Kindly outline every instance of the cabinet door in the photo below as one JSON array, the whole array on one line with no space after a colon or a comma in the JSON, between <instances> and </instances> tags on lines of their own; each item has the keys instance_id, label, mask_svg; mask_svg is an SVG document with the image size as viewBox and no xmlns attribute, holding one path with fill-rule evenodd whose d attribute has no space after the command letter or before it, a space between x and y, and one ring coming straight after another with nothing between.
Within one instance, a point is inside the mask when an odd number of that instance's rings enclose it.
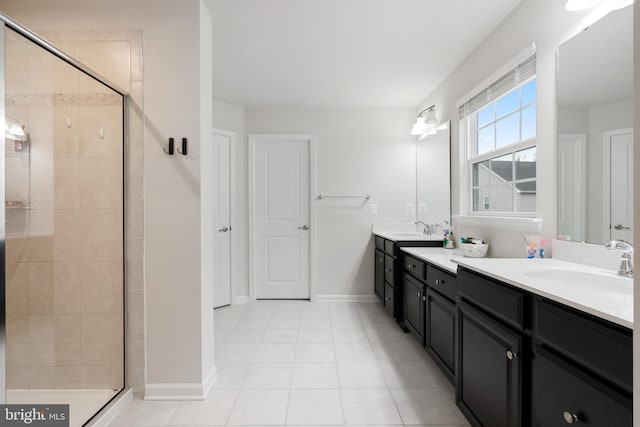
<instances>
[{"instance_id":1,"label":"cabinet door","mask_svg":"<svg viewBox=\"0 0 640 427\"><path fill-rule=\"evenodd\" d=\"M385 309L393 318L395 315L395 289L389 285L390 284L385 283L384 302Z\"/></svg>"},{"instance_id":2,"label":"cabinet door","mask_svg":"<svg viewBox=\"0 0 640 427\"><path fill-rule=\"evenodd\" d=\"M382 298L384 298L384 279L385 273L384 268L384 253L379 250L375 250L375 273L374 277L375 285L375 293Z\"/></svg>"},{"instance_id":3,"label":"cabinet door","mask_svg":"<svg viewBox=\"0 0 640 427\"><path fill-rule=\"evenodd\" d=\"M458 342L458 364L456 398L458 405L466 416L473 421L474 425L488 427L520 427L522 423L520 410L522 394L521 379L522 366L519 359L522 337L487 316L463 302L459 300L457 314Z\"/></svg>"},{"instance_id":4,"label":"cabinet door","mask_svg":"<svg viewBox=\"0 0 640 427\"><path fill-rule=\"evenodd\" d=\"M621 396L589 375L541 348L537 346L533 364L533 427L559 427L575 423L580 425L628 427L632 427L632 401Z\"/></svg>"},{"instance_id":5,"label":"cabinet door","mask_svg":"<svg viewBox=\"0 0 640 427\"><path fill-rule=\"evenodd\" d=\"M425 334L427 338L426 347L436 358L445 369L447 375L451 380L455 375L455 318L456 314L455 305L450 301L432 289L427 290L427 330Z\"/></svg>"},{"instance_id":6,"label":"cabinet door","mask_svg":"<svg viewBox=\"0 0 640 427\"><path fill-rule=\"evenodd\" d=\"M385 255L385 261L384 263L385 267L384 272L385 270L385 281L395 288L395 258L390 255Z\"/></svg>"},{"instance_id":7,"label":"cabinet door","mask_svg":"<svg viewBox=\"0 0 640 427\"><path fill-rule=\"evenodd\" d=\"M425 305L424 291L425 287L422 283L405 272L403 281L404 291L404 305L405 325L423 346L424 345Z\"/></svg>"}]
</instances>

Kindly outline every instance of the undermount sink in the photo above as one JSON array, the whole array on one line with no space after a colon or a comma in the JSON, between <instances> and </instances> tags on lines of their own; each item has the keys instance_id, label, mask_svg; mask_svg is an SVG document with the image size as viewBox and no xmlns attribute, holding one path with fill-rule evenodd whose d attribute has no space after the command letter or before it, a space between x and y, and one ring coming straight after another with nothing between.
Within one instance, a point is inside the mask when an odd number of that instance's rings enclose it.
<instances>
[{"instance_id":1,"label":"undermount sink","mask_svg":"<svg viewBox=\"0 0 640 427\"><path fill-rule=\"evenodd\" d=\"M629 295L633 288L633 281L616 275L612 273L609 274L559 269L539 269L526 271L523 274L534 279L538 279L553 283L559 286L566 285L575 286L577 290L580 290L599 293L605 293L609 295Z\"/></svg>"}]
</instances>

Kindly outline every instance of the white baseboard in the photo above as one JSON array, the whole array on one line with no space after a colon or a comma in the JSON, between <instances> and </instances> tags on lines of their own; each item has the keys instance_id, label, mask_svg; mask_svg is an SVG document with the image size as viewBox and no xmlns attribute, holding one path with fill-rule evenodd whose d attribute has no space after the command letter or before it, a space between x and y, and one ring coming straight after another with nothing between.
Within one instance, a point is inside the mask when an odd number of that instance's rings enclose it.
<instances>
[{"instance_id":1,"label":"white baseboard","mask_svg":"<svg viewBox=\"0 0 640 427\"><path fill-rule=\"evenodd\" d=\"M249 302L249 296L237 296L235 300L235 304L241 304Z\"/></svg>"},{"instance_id":2,"label":"white baseboard","mask_svg":"<svg viewBox=\"0 0 640 427\"><path fill-rule=\"evenodd\" d=\"M163 383L147 384L145 388L145 393L144 400L163 401L186 400L204 400L217 379L217 371L215 365L202 383Z\"/></svg>"},{"instance_id":3,"label":"white baseboard","mask_svg":"<svg viewBox=\"0 0 640 427\"><path fill-rule=\"evenodd\" d=\"M333 303L352 302L380 302L380 299L374 293L369 295L316 295L315 302L328 302Z\"/></svg>"},{"instance_id":4,"label":"white baseboard","mask_svg":"<svg viewBox=\"0 0 640 427\"><path fill-rule=\"evenodd\" d=\"M93 427L105 427L109 425L129 404L133 399L133 392L131 388L129 388L121 394L118 398L114 400L94 422L90 424Z\"/></svg>"}]
</instances>

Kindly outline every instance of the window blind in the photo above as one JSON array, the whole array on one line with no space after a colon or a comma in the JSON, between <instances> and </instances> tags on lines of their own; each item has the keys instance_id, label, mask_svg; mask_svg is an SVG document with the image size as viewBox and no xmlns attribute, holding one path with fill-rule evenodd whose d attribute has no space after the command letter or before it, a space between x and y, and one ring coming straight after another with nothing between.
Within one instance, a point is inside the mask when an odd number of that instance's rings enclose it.
<instances>
[{"instance_id":1,"label":"window blind","mask_svg":"<svg viewBox=\"0 0 640 427\"><path fill-rule=\"evenodd\" d=\"M536 75L536 55L533 55L527 59L505 75L503 76L473 97L459 108L459 118L461 119L474 112L518 86L522 82Z\"/></svg>"}]
</instances>

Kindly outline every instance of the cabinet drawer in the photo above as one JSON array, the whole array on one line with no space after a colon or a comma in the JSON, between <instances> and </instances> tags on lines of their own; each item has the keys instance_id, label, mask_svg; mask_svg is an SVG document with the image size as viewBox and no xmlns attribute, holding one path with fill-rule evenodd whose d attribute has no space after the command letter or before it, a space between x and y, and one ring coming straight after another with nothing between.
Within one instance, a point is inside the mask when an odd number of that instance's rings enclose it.
<instances>
[{"instance_id":1,"label":"cabinet drawer","mask_svg":"<svg viewBox=\"0 0 640 427\"><path fill-rule=\"evenodd\" d=\"M523 291L519 291L501 283L473 273L465 269L459 269L457 278L458 292L467 300L484 309L511 325L524 330L524 306L525 294Z\"/></svg>"},{"instance_id":2,"label":"cabinet drawer","mask_svg":"<svg viewBox=\"0 0 640 427\"><path fill-rule=\"evenodd\" d=\"M394 255L395 244L396 243L390 240L385 240L384 243L384 252L390 255Z\"/></svg>"},{"instance_id":3,"label":"cabinet drawer","mask_svg":"<svg viewBox=\"0 0 640 427\"><path fill-rule=\"evenodd\" d=\"M395 292L394 288L389 285L390 284L385 284L384 301L384 306L386 311L393 317L395 316L395 295L394 297Z\"/></svg>"},{"instance_id":4,"label":"cabinet drawer","mask_svg":"<svg viewBox=\"0 0 640 427\"><path fill-rule=\"evenodd\" d=\"M375 236L375 248L380 250L384 251L384 238L377 236Z\"/></svg>"},{"instance_id":5,"label":"cabinet drawer","mask_svg":"<svg viewBox=\"0 0 640 427\"><path fill-rule=\"evenodd\" d=\"M535 298L535 329L536 337L542 342L556 349L591 370L616 383L627 390L632 391L632 374L633 356L631 331L625 331L621 328L561 306L545 299Z\"/></svg>"},{"instance_id":6,"label":"cabinet drawer","mask_svg":"<svg viewBox=\"0 0 640 427\"><path fill-rule=\"evenodd\" d=\"M404 270L408 272L417 278L423 281L425 280L426 266L424 262L417 259L409 255L405 255L403 259L403 266Z\"/></svg>"},{"instance_id":7,"label":"cabinet drawer","mask_svg":"<svg viewBox=\"0 0 640 427\"><path fill-rule=\"evenodd\" d=\"M395 260L392 256L388 255L385 255L385 277L385 281L392 286L395 287L394 278L394 266Z\"/></svg>"},{"instance_id":8,"label":"cabinet drawer","mask_svg":"<svg viewBox=\"0 0 640 427\"><path fill-rule=\"evenodd\" d=\"M533 363L533 403L532 424L536 427L558 427L573 423L580 425L628 427L632 427L632 402L604 385L541 348L537 348Z\"/></svg>"},{"instance_id":9,"label":"cabinet drawer","mask_svg":"<svg viewBox=\"0 0 640 427\"><path fill-rule=\"evenodd\" d=\"M455 275L451 274L429 264L427 266L426 279L428 285L437 290L442 294L452 300L455 300L457 292L457 280Z\"/></svg>"}]
</instances>

